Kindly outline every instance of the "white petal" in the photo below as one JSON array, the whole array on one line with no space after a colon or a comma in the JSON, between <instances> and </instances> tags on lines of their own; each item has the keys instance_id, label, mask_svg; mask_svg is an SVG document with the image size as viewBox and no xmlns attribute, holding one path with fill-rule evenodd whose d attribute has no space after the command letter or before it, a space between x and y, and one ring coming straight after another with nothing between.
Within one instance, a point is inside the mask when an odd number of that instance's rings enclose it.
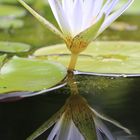
<instances>
[{"instance_id":1,"label":"white petal","mask_svg":"<svg viewBox=\"0 0 140 140\"><path fill-rule=\"evenodd\" d=\"M53 140L54 138L57 134L61 126L63 119L63 115L60 119L55 125L48 137L47 140Z\"/></svg>"},{"instance_id":2,"label":"white petal","mask_svg":"<svg viewBox=\"0 0 140 140\"><path fill-rule=\"evenodd\" d=\"M103 15L104 13L105 15L106 8L107 10L109 3L110 5L111 0L108 0L104 5L101 10L99 14L93 24L95 24Z\"/></svg>"},{"instance_id":3,"label":"white petal","mask_svg":"<svg viewBox=\"0 0 140 140\"><path fill-rule=\"evenodd\" d=\"M113 0L109 6L108 7L106 11L106 12L107 17L112 11L117 4L120 0Z\"/></svg>"},{"instance_id":4,"label":"white petal","mask_svg":"<svg viewBox=\"0 0 140 140\"><path fill-rule=\"evenodd\" d=\"M101 119L111 123L124 131L129 134L131 134L130 130L122 126L122 125L115 121L109 118L108 118L101 114L97 112L97 111L90 107L90 109L94 112L92 113Z\"/></svg>"},{"instance_id":5,"label":"white petal","mask_svg":"<svg viewBox=\"0 0 140 140\"><path fill-rule=\"evenodd\" d=\"M81 32L82 27L83 15L83 0L75 0L74 2L73 13L72 14L71 25L73 36L74 36Z\"/></svg>"},{"instance_id":6,"label":"white petal","mask_svg":"<svg viewBox=\"0 0 140 140\"><path fill-rule=\"evenodd\" d=\"M62 0L62 5L68 19L69 17L72 13L73 9L73 4L74 4L73 0Z\"/></svg>"},{"instance_id":7,"label":"white petal","mask_svg":"<svg viewBox=\"0 0 140 140\"><path fill-rule=\"evenodd\" d=\"M96 120L94 117L95 124L98 129L103 133L104 133L104 134L108 139L109 140L115 140L115 139L111 133L108 129L102 122L101 120L100 122L100 120L96 118Z\"/></svg>"},{"instance_id":8,"label":"white petal","mask_svg":"<svg viewBox=\"0 0 140 140\"><path fill-rule=\"evenodd\" d=\"M72 34L72 28L71 30L72 25L71 27L72 23L72 16L74 4L73 0L62 0L62 3L63 9L65 13L68 23L69 23L70 31Z\"/></svg>"},{"instance_id":9,"label":"white petal","mask_svg":"<svg viewBox=\"0 0 140 140\"><path fill-rule=\"evenodd\" d=\"M95 3L93 9L93 14L92 12L93 16L92 14L93 21L94 19L99 13L100 12L103 5L103 0L95 0Z\"/></svg>"},{"instance_id":10,"label":"white petal","mask_svg":"<svg viewBox=\"0 0 140 140\"><path fill-rule=\"evenodd\" d=\"M99 140L103 140L103 138L101 134L99 129L97 128L96 127L97 139Z\"/></svg>"},{"instance_id":11,"label":"white petal","mask_svg":"<svg viewBox=\"0 0 140 140\"><path fill-rule=\"evenodd\" d=\"M63 117L65 117L63 121L60 129L59 128L59 133L57 135L57 139L60 140L70 140L70 132L71 128L70 130L71 126L72 120L68 120L71 118L66 118L66 116Z\"/></svg>"},{"instance_id":12,"label":"white petal","mask_svg":"<svg viewBox=\"0 0 140 140\"><path fill-rule=\"evenodd\" d=\"M134 0L129 0L126 4L121 7L120 9L113 13L109 16L107 18L101 27L99 31L98 35L102 32L113 22L127 9L131 4L133 1Z\"/></svg>"},{"instance_id":13,"label":"white petal","mask_svg":"<svg viewBox=\"0 0 140 140\"><path fill-rule=\"evenodd\" d=\"M70 140L84 140L84 138L77 128L76 127L74 123L72 122L71 132L70 137L71 135Z\"/></svg>"},{"instance_id":14,"label":"white petal","mask_svg":"<svg viewBox=\"0 0 140 140\"><path fill-rule=\"evenodd\" d=\"M70 28L69 23L68 24L67 18L62 7L60 3L60 1L56 0L48 0L49 3L53 13L60 27L64 34L69 34L70 30L69 32Z\"/></svg>"},{"instance_id":15,"label":"white petal","mask_svg":"<svg viewBox=\"0 0 140 140\"><path fill-rule=\"evenodd\" d=\"M103 0L95 0L94 2L93 11L89 14L91 15L90 26L96 23L97 21L98 23L98 21L103 15L103 13L101 13L102 8L103 4Z\"/></svg>"},{"instance_id":16,"label":"white petal","mask_svg":"<svg viewBox=\"0 0 140 140\"><path fill-rule=\"evenodd\" d=\"M91 13L93 13L93 7L95 3L95 1L93 0L85 0L84 2L83 15L83 21L82 30L84 30L90 26L91 25L92 17Z\"/></svg>"}]
</instances>

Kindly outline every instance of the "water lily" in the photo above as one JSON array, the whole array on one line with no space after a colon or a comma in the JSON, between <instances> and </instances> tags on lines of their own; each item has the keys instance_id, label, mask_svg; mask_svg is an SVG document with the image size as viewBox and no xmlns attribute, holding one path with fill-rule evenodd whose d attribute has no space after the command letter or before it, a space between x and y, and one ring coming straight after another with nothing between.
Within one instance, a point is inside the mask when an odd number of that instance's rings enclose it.
<instances>
[{"instance_id":1,"label":"water lily","mask_svg":"<svg viewBox=\"0 0 140 140\"><path fill-rule=\"evenodd\" d=\"M42 23L49 29L55 33L57 35L64 40L67 45L68 49L71 51L72 55L71 60L69 65L69 69L72 70L74 69L79 53L86 49L88 45L91 41L96 39L98 35L99 35L114 21L129 7L134 0L126 0L126 2L118 8L114 8L119 4L120 0L48 0L49 3L55 18L60 28L61 29L58 29L47 20L45 19L36 12L23 1L21 0L17 0L27 9Z\"/></svg>"},{"instance_id":2,"label":"water lily","mask_svg":"<svg viewBox=\"0 0 140 140\"><path fill-rule=\"evenodd\" d=\"M109 122L118 127L122 129L127 133L130 134L131 132L126 128L122 126L118 123L117 122L106 117L100 114L88 105L87 101L82 97L79 95L71 95L68 99L64 106L49 120L45 123L26 140L33 140L36 138L51 127L53 126L53 127L47 139L48 140L103 140L103 135L109 140L116 140L116 136L115 138L110 131L103 122L104 121L105 121Z\"/></svg>"}]
</instances>

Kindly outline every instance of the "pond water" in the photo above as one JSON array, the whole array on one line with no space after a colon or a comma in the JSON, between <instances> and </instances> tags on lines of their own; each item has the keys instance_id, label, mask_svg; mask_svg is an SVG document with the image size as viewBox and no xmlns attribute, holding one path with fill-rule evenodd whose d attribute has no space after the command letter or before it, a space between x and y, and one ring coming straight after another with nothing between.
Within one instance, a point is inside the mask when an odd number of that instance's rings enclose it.
<instances>
[{"instance_id":1,"label":"pond water","mask_svg":"<svg viewBox=\"0 0 140 140\"><path fill-rule=\"evenodd\" d=\"M131 77L127 78L119 77L117 78L111 77L84 75L75 75L76 80L80 94L88 101L89 105L97 111L102 113L119 122L124 126L131 130L134 136L130 137L121 130L107 123L107 125L114 135L124 136L123 140L140 140L140 108L139 110L140 102L139 103L140 95L140 77ZM24 140L42 124L54 114L58 110L63 106L70 93L70 87L66 86L58 90L55 90L46 94L40 95L34 97L26 98L17 101L7 102L0 102L0 139L5 140ZM24 18L25 24L23 28L19 29L14 29L0 30L0 41L11 41L22 42L27 43L33 46L32 51L40 47L52 44L61 43L62 41L47 30L44 30L44 27L37 22L34 18L29 15ZM120 31L114 30L110 28L103 33L97 40L119 40L136 41L140 41L140 15L131 16L125 15L118 19L119 22L127 23L131 26L136 26L137 30L124 30ZM45 140L49 133L48 131L36 139L38 140ZM46 9L45 15L53 22L54 22L50 12Z\"/></svg>"}]
</instances>

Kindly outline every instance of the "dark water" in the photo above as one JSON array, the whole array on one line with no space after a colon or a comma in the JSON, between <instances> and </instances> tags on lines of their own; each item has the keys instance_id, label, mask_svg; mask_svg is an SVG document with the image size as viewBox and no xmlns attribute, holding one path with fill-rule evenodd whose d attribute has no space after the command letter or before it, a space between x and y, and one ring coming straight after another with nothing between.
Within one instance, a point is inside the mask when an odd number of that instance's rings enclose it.
<instances>
[{"instance_id":1,"label":"dark water","mask_svg":"<svg viewBox=\"0 0 140 140\"><path fill-rule=\"evenodd\" d=\"M116 78L93 76L85 76L76 76L80 94L87 99L88 103L94 108L98 111L116 120L132 131L134 136L135 134L138 140L140 139L140 91L140 77L130 78ZM0 140L24 140L34 131L57 111L64 104L70 93L69 87L65 87L65 88L34 97L27 98L17 101L0 103ZM24 17L25 24L24 28L15 30L11 29L7 30L0 30L0 41L15 41L27 43L31 44L34 48L41 47L45 45L53 44L63 42L47 30L44 30L44 27L38 23L35 19L30 16ZM131 21L129 16L122 16L119 20L130 24L138 27L137 31L116 31L109 29L102 34L97 40L117 40L140 41L140 16L131 16ZM119 134L121 130L116 128L109 125L110 128L113 133ZM54 22L50 12L46 10L45 14L50 20L50 21ZM48 135L48 131L41 136L36 140L46 140L46 136ZM129 32L132 35L127 36ZM131 140L135 140L133 137Z\"/></svg>"},{"instance_id":2,"label":"dark water","mask_svg":"<svg viewBox=\"0 0 140 140\"><path fill-rule=\"evenodd\" d=\"M87 99L88 103L96 110L116 120L132 131L133 135L137 136L137 140L139 139L138 136L140 136L140 108L139 110L140 103L139 101L140 97L140 88L139 84L140 82L140 78L113 78L107 77L91 76L83 75L85 76L76 75L76 81L77 81L80 94ZM38 96L27 98L14 102L0 103L0 132L0 138L4 140L24 140L58 110L59 110L69 96L70 90L68 86L64 88ZM122 133L127 136L123 131L109 124L108 126L112 132L118 134ZM48 131L41 136L36 140L45 140L48 134ZM134 140L136 139L131 139Z\"/></svg>"}]
</instances>

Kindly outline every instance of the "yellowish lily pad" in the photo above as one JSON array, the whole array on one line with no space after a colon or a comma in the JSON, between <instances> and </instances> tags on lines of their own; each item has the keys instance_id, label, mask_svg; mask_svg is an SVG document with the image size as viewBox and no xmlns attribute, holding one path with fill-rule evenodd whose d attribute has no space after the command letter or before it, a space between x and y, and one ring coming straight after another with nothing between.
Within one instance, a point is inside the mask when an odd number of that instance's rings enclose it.
<instances>
[{"instance_id":1,"label":"yellowish lily pad","mask_svg":"<svg viewBox=\"0 0 140 140\"><path fill-rule=\"evenodd\" d=\"M76 66L76 70L87 72L105 73L134 74L139 74L140 72L140 43L136 42L122 42L124 41L117 42L113 42L108 41L104 42L92 42L84 52L79 56L78 61ZM50 46L42 48L38 50L34 53L35 56L41 59L46 59L55 61L60 62L66 66L68 66L68 64L70 60L70 53L67 48L64 44L57 44L59 45Z\"/></svg>"},{"instance_id":2,"label":"yellowish lily pad","mask_svg":"<svg viewBox=\"0 0 140 140\"><path fill-rule=\"evenodd\" d=\"M0 0L0 3L13 4L17 4L19 2L16 0ZM24 0L28 3L32 3L36 0Z\"/></svg>"},{"instance_id":3,"label":"yellowish lily pad","mask_svg":"<svg viewBox=\"0 0 140 140\"><path fill-rule=\"evenodd\" d=\"M9 28L15 29L20 28L24 26L24 21L19 19L9 19L3 18L5 19L1 19L0 26L1 29L11 29Z\"/></svg>"},{"instance_id":4,"label":"yellowish lily pad","mask_svg":"<svg viewBox=\"0 0 140 140\"><path fill-rule=\"evenodd\" d=\"M50 61L46 61L23 58L15 57L3 65L0 72L0 93L9 93L17 91L29 91L33 92L34 91L38 91L42 90L47 89L56 85L62 81L66 75L67 73L66 69L63 65Z\"/></svg>"},{"instance_id":5,"label":"yellowish lily pad","mask_svg":"<svg viewBox=\"0 0 140 140\"><path fill-rule=\"evenodd\" d=\"M27 44L15 42L7 42L1 41L0 44L0 52L11 53L15 53L28 52L30 50L31 46Z\"/></svg>"},{"instance_id":6,"label":"yellowish lily pad","mask_svg":"<svg viewBox=\"0 0 140 140\"><path fill-rule=\"evenodd\" d=\"M16 6L6 5L0 5L0 17L10 17L8 18L13 17L15 18L16 17L21 17L25 16L26 12L24 9Z\"/></svg>"}]
</instances>

